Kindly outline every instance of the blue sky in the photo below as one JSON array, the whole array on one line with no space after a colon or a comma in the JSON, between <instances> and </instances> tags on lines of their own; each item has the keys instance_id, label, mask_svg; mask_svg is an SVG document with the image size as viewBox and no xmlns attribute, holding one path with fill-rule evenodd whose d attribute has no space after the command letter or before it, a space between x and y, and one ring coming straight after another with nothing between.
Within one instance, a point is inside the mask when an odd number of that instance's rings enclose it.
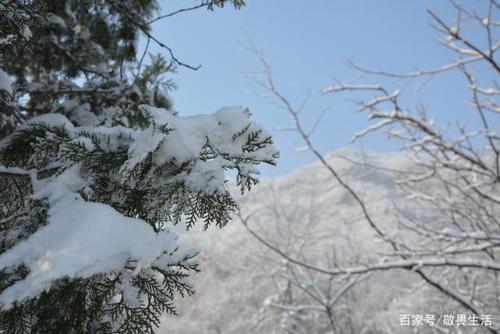
<instances>
[{"instance_id":1,"label":"blue sky","mask_svg":"<svg viewBox=\"0 0 500 334\"><path fill-rule=\"evenodd\" d=\"M248 106L253 113L254 119L269 129L287 126L290 122L287 115L254 93L263 92L243 74L261 69L256 57L242 48L241 42L250 41L272 62L275 81L285 95L298 105L306 93L310 93L309 101L302 116L305 123L310 124L324 107L330 108L312 139L323 153L346 147L353 147L379 151L392 151L398 149L398 144L387 140L383 135L374 135L354 144L349 143L351 136L368 124L365 115L357 113L354 105L344 99L327 95L323 97L318 91L334 83L334 78L347 79L354 77L356 73L341 63L349 58L364 67L393 71L405 71L442 65L452 59L452 54L433 41L439 34L429 26L430 19L425 9L430 8L451 21L456 13L447 1L355 0L247 0L247 6L237 12L230 6L210 12L203 9L182 14L158 22L153 25L153 34L172 48L179 59L194 65L203 65L197 72L182 67L174 77L179 89L171 94L181 116L215 112L221 106L234 105ZM383 82L391 88L404 88L404 107L414 110L419 103L428 106L430 114L442 122L459 119L471 127L478 123L477 115L467 105L469 95L462 74L456 72L436 77L424 86L392 80ZM295 150L303 144L294 133L272 132L281 154L278 167L262 169L265 176L279 176L314 160L310 153ZM197 1L178 0L160 1L163 13L194 5ZM376 83L381 81L374 77L364 77L357 83ZM469 5L480 7L482 1L464 1ZM157 46L152 44L149 50L153 52L164 52Z\"/></svg>"}]
</instances>

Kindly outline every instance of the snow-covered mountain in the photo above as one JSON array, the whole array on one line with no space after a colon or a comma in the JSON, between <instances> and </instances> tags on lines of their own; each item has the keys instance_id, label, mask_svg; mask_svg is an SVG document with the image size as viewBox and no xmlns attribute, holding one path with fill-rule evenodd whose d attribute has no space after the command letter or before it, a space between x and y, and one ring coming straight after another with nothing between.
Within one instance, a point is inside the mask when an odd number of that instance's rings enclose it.
<instances>
[{"instance_id":1,"label":"snow-covered mountain","mask_svg":"<svg viewBox=\"0 0 500 334\"><path fill-rule=\"evenodd\" d=\"M298 333L326 333L330 331L325 317L319 312L307 312L301 318L301 330L290 325L291 318L298 314L278 310L273 304L282 298L286 287L286 261L258 242L236 217L230 224L221 230L212 228L207 231L195 231L190 235L201 243L202 251L199 259L203 273L194 278L197 294L179 304L180 317L166 317L159 333L292 333L291 327ZM380 259L388 249L377 237L350 196L332 177L329 171L318 162L279 178L264 180L249 193L240 198L239 202L244 216L249 216L248 225L269 242L297 258L326 267L348 265L354 263L367 263L372 259ZM407 271L376 272L358 284L338 301L338 307L334 308L337 327L341 333L376 333L405 332L400 323L400 315L405 314L440 313L441 300L421 284L416 275ZM364 199L371 215L389 234L398 228L395 204L401 210L400 200L403 195L396 190L395 183L410 167L410 161L399 153L372 153L344 150L330 155L326 158ZM326 279L320 275L318 281Z\"/></svg>"}]
</instances>

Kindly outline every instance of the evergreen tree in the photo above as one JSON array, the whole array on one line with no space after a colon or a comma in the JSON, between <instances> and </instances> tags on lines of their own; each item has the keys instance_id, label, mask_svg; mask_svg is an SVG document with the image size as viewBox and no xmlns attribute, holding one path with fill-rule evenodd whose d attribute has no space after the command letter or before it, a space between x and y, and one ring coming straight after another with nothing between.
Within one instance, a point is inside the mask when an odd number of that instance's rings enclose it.
<instances>
[{"instance_id":1,"label":"evergreen tree","mask_svg":"<svg viewBox=\"0 0 500 334\"><path fill-rule=\"evenodd\" d=\"M256 183L256 164L265 163L274 164L278 154L265 130L251 120L247 108L226 107L211 115L183 118L176 115L167 91L175 84L164 76L183 65L165 44L169 59L157 54L144 66L144 56L136 51L140 33L159 43L150 32L150 23L159 10L155 0L55 0L13 1L0 0L0 333L152 333L165 312L175 313L174 296L194 293L188 275L200 269L194 259L197 251L178 244L173 225L184 224L189 228L199 221L207 228L211 223L223 228L237 205L226 188L226 170L233 170L242 192ZM209 0L199 6L211 9L231 2L237 9L244 4L241 0Z\"/></svg>"}]
</instances>

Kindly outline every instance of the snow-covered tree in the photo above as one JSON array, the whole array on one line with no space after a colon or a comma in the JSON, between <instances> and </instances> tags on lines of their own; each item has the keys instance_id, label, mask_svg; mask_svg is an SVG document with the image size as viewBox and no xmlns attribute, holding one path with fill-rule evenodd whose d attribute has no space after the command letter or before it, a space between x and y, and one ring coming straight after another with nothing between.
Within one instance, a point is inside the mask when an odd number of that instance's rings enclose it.
<instances>
[{"instance_id":1,"label":"snow-covered tree","mask_svg":"<svg viewBox=\"0 0 500 334\"><path fill-rule=\"evenodd\" d=\"M251 121L249 110L241 107L225 107L211 115L178 117L167 92L174 84L163 76L178 66L193 67L177 59L171 49L150 33L150 23L158 18L158 4L153 0L44 1L0 1L0 241L0 333L106 333L110 332L139 333L153 332L163 312L175 313L174 296L194 293L188 275L200 269L193 259L197 249L179 243L173 225L185 224L187 229L199 221L207 228L211 223L222 228L237 205L225 187L227 169L231 170L243 192L257 182L257 165L263 163L274 164L278 154L268 133L259 125ZM138 55L137 44L140 33L166 50L170 61L159 55L144 63L146 51ZM242 1L210 0L195 7L212 9L231 2L237 8L243 5Z\"/></svg>"},{"instance_id":2,"label":"snow-covered tree","mask_svg":"<svg viewBox=\"0 0 500 334\"><path fill-rule=\"evenodd\" d=\"M496 1L492 0L475 7L465 2L450 2L456 14L450 19L429 10L432 25L440 35L439 43L450 51L453 57L450 62L438 67L405 73L366 69L350 61L346 63L364 77L378 77L377 82L338 81L320 93L331 95L348 94L351 101L355 97L358 111L365 112L372 124L353 136L353 141L377 131L385 131L388 136L401 142L402 148L411 164L402 171L395 166L391 171L398 177L397 190L400 198L394 201L395 211L386 217L377 217L373 211L373 198L368 197L339 171L338 167L322 154L312 140L312 135L321 119L317 119L312 128L306 128L301 112L305 105L296 107L278 89L273 79L270 64L257 52L264 68L263 77L257 77L257 82L266 92L266 97L289 114L293 125L287 129L297 133L307 148L327 170L334 185L341 187L358 208L359 212L379 243L380 256L369 261L345 265L317 264L314 260L303 259L251 230L258 240L294 266L335 279L345 276L357 277L370 273L406 271L419 279L428 290L440 296L441 314L455 310L455 314L466 314L482 324L470 331L500 333L500 323L492 315L498 312L500 305L499 256L500 176L499 91L498 80L500 69L497 54L499 48L498 33L500 7ZM439 125L426 106L415 109L406 106L402 98L403 91L394 87L394 79L408 81L424 78L423 85L434 76L445 75L458 71L469 92L470 102L462 109L477 118L478 126L457 120L453 124ZM355 164L378 169L365 161L349 159ZM297 308L297 304L283 305L283 310ZM386 224L390 218L395 219L397 224ZM295 283L298 277L290 277L288 282Z\"/></svg>"}]
</instances>

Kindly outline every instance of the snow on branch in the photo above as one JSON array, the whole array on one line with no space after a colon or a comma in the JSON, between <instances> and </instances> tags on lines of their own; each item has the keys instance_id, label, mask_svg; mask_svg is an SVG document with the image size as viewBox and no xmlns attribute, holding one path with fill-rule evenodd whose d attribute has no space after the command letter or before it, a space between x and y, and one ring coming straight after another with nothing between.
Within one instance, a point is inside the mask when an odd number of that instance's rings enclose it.
<instances>
[{"instance_id":1,"label":"snow on branch","mask_svg":"<svg viewBox=\"0 0 500 334\"><path fill-rule=\"evenodd\" d=\"M257 165L261 163L275 164L278 154L268 133L259 125L250 120L250 113L246 108L236 107L223 108L212 115L178 117L163 109L144 106L139 110L146 124L143 128L107 127L76 127L62 114L48 114L31 119L3 141L0 157L7 165L22 166L18 168L2 167L1 172L32 174L23 170L43 170L55 166L55 173L34 181L32 199L47 204L47 224L0 255L0 269L15 268L24 264L30 272L0 294L0 302L5 310L15 302L36 297L58 280L64 278L88 278L96 275L113 273L119 277L131 273L135 277L151 270L162 275L169 275L171 265L191 266L182 262L192 257L194 251L179 248L172 224L183 222L189 227L199 220L204 221L206 227L212 223L222 226L228 221L230 212L235 210L236 204L225 188L226 170L235 169L242 191L256 183Z\"/></svg>"}]
</instances>

